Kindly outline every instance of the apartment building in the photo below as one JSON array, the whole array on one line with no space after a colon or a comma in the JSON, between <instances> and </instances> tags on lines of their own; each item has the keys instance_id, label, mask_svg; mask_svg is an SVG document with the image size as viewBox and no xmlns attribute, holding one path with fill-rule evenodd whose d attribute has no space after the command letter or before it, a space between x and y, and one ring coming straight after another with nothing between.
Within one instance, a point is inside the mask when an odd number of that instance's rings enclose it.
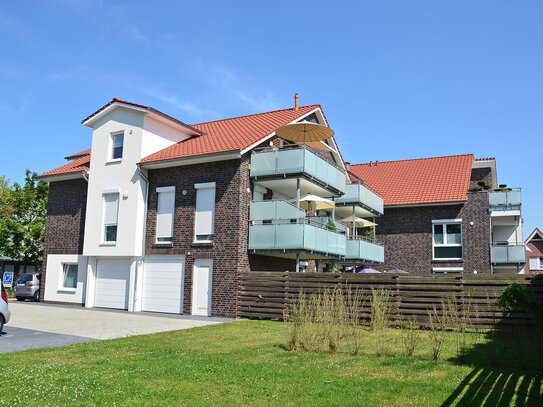
<instances>
[{"instance_id":1,"label":"apartment building","mask_svg":"<svg viewBox=\"0 0 543 407\"><path fill-rule=\"evenodd\" d=\"M359 238L341 219L345 217L376 218L383 214L383 199L355 178L348 178L340 152L334 138L319 142L296 144L277 138L276 129L299 121L329 126L320 104L295 107L189 125L151 107L115 98L81 121L93 131L91 148L66 157L67 163L39 176L50 183L42 279L42 298L47 302L72 303L92 307L210 316L236 317L239 274L250 270L269 271L297 271L302 264L313 265L317 262L365 264L378 264L384 260L383 245ZM299 203L310 195L333 203L328 209L306 210Z\"/></svg>"},{"instance_id":2,"label":"apartment building","mask_svg":"<svg viewBox=\"0 0 543 407\"><path fill-rule=\"evenodd\" d=\"M386 247L385 262L375 267L382 270L398 268L414 274L444 273L487 274L501 274L522 273L525 265L525 247L522 237L521 189L499 185L497 179L496 162L495 158L476 158L471 154L458 155L366 163L351 165L350 170L383 198L385 211L378 221L377 238Z\"/></svg>"}]
</instances>

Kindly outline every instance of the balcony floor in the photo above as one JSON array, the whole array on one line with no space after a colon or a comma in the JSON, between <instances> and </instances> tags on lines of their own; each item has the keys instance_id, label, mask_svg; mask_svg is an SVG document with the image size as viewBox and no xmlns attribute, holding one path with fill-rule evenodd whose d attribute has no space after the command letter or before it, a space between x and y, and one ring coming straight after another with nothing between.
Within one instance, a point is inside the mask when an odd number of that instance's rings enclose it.
<instances>
[{"instance_id":1,"label":"balcony floor","mask_svg":"<svg viewBox=\"0 0 543 407\"><path fill-rule=\"evenodd\" d=\"M249 252L251 254L262 255L266 256L283 258L292 259L296 259L296 254L300 253L299 254L301 260L336 260L340 259L340 256L328 255L321 253L311 252L307 251L289 250L275 250L262 250L250 249Z\"/></svg>"}]
</instances>

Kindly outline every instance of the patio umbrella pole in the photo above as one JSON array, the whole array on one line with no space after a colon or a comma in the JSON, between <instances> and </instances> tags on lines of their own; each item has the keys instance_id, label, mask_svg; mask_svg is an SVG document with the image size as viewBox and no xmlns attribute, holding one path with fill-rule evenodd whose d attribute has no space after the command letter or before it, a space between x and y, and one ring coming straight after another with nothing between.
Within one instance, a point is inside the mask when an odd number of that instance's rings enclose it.
<instances>
[{"instance_id":1,"label":"patio umbrella pole","mask_svg":"<svg viewBox=\"0 0 543 407\"><path fill-rule=\"evenodd\" d=\"M352 211L352 217L353 221L352 225L353 229L353 235L356 240L357 233L355 223L355 207L353 204Z\"/></svg>"},{"instance_id":2,"label":"patio umbrella pole","mask_svg":"<svg viewBox=\"0 0 543 407\"><path fill-rule=\"evenodd\" d=\"M300 192L301 194L300 187L300 180L301 179L297 178L296 183L296 205L299 209L300 207Z\"/></svg>"}]
</instances>

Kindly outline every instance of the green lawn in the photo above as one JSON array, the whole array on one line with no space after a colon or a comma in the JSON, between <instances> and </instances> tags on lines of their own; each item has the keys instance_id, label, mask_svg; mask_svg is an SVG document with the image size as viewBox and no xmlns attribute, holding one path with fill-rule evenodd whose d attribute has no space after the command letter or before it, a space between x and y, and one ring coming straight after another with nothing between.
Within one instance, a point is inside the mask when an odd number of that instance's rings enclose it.
<instances>
[{"instance_id":1,"label":"green lawn","mask_svg":"<svg viewBox=\"0 0 543 407\"><path fill-rule=\"evenodd\" d=\"M519 335L490 336L467 353L464 363L455 362L453 340L447 340L442 361L430 361L427 335L421 335L421 345L412 359L400 355L399 331L389 330L385 340L390 344L391 356L379 358L374 351L376 342L384 339L368 331L364 332L362 354L352 356L347 345L333 356L323 352L291 352L284 350L288 339L288 327L285 323L260 321L241 321L226 324L173 332L74 345L65 347L0 355L0 405L65 405L69 404L126 405L142 404L165 405L289 405L436 406L463 405L543 405L541 349L524 342Z\"/></svg>"}]
</instances>

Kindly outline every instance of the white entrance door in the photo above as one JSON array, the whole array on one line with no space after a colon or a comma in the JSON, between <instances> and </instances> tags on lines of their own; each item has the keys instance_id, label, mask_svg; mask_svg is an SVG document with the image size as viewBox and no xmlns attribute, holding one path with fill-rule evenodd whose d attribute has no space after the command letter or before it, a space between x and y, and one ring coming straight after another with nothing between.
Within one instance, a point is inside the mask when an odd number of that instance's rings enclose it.
<instances>
[{"instance_id":1,"label":"white entrance door","mask_svg":"<svg viewBox=\"0 0 543 407\"><path fill-rule=\"evenodd\" d=\"M194 263L193 285L192 296L192 315L211 316L211 298L212 276L212 259L196 259Z\"/></svg>"},{"instance_id":2,"label":"white entrance door","mask_svg":"<svg viewBox=\"0 0 543 407\"><path fill-rule=\"evenodd\" d=\"M183 297L184 257L177 257L161 256L159 257L151 257L145 259L143 276L142 293L142 310L145 311L182 314Z\"/></svg>"},{"instance_id":3,"label":"white entrance door","mask_svg":"<svg viewBox=\"0 0 543 407\"><path fill-rule=\"evenodd\" d=\"M95 294L95 307L122 309L128 309L128 294L130 274L130 261L126 259L105 259L97 259Z\"/></svg>"}]
</instances>

